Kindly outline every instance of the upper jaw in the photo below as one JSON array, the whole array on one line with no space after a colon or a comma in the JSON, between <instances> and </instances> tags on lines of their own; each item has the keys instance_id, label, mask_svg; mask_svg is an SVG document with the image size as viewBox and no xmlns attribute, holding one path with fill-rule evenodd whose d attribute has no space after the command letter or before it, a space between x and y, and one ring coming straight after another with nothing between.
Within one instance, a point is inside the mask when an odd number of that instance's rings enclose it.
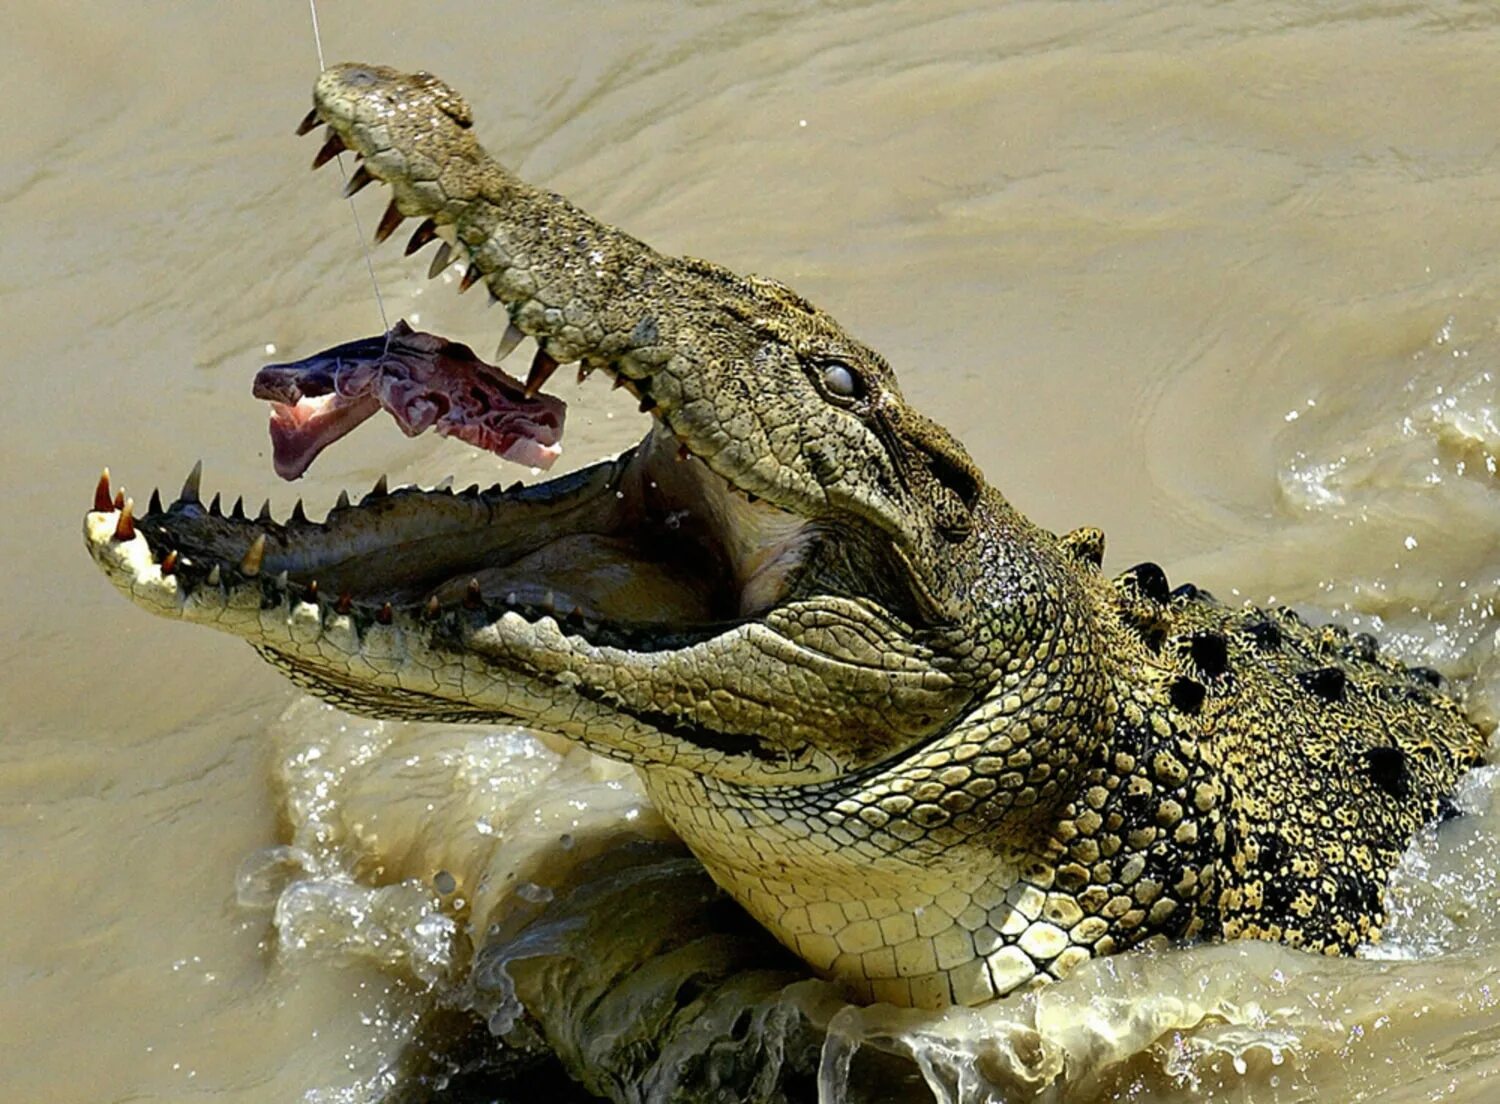
<instances>
[{"instance_id":1,"label":"upper jaw","mask_svg":"<svg viewBox=\"0 0 1500 1104\"><path fill-rule=\"evenodd\" d=\"M315 83L314 107L297 130L305 135L326 122L327 138L312 162L315 169L347 149L359 164L345 192L351 195L374 180L391 187L393 195L375 231L376 242L385 241L407 218L421 219L406 248L408 254L436 242L432 276L456 263L466 265L459 291L479 283L510 313L511 325L500 345L503 357L525 336L536 339L536 353L525 383L529 392L539 391L560 364L580 363L583 374L602 368L641 402L643 411L654 408L649 378L672 353L657 323L656 301L629 301L643 288L666 295L666 309L677 309L665 272L673 264L640 242L592 218L563 199L525 184L497 164L471 135L469 109L458 94L426 73L407 74L382 66L349 63L328 67Z\"/></svg>"},{"instance_id":2,"label":"upper jaw","mask_svg":"<svg viewBox=\"0 0 1500 1104\"><path fill-rule=\"evenodd\" d=\"M537 341L526 387L537 392L561 364L577 363L582 376L600 369L668 427L680 446L740 490L810 520L850 513L884 526L898 541L911 537L910 511L897 494L861 506L854 499L900 482L894 462L864 425L820 396L810 379L829 358L855 358L892 393L896 389L888 367L821 312L775 281L741 277L707 262L662 256L638 240L511 174L480 146L470 128L467 105L440 81L376 66L348 64L330 67L319 78L304 133L326 123L329 135L314 161L315 167L347 149L360 161L351 188L379 180L393 190L375 237L384 241L405 219L419 219L407 251L438 243L437 269L456 257L468 263L459 290L481 283L510 316L505 352L524 336Z\"/></svg>"}]
</instances>

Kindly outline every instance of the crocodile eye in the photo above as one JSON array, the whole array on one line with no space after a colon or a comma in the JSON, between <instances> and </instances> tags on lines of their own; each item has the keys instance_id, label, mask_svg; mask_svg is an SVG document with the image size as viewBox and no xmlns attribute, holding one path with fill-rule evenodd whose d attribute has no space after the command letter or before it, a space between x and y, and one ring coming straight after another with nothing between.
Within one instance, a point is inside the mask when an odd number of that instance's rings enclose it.
<instances>
[{"instance_id":1,"label":"crocodile eye","mask_svg":"<svg viewBox=\"0 0 1500 1104\"><path fill-rule=\"evenodd\" d=\"M824 365L822 378L824 387L830 395L841 398L853 399L858 397L861 390L858 379L850 367L839 361L829 361Z\"/></svg>"},{"instance_id":2,"label":"crocodile eye","mask_svg":"<svg viewBox=\"0 0 1500 1104\"><path fill-rule=\"evenodd\" d=\"M842 407L851 407L868 396L868 388L859 371L846 361L834 357L813 355L802 360L802 366L808 378L820 395L834 405Z\"/></svg>"}]
</instances>

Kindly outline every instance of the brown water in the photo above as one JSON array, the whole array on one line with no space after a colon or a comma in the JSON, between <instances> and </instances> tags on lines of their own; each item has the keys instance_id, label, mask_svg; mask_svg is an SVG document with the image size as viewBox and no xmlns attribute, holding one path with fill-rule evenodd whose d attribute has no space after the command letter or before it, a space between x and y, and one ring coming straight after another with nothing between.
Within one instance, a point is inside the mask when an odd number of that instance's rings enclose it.
<instances>
[{"instance_id":1,"label":"brown water","mask_svg":"<svg viewBox=\"0 0 1500 1104\"><path fill-rule=\"evenodd\" d=\"M324 2L328 55L433 69L469 95L486 142L521 171L664 248L783 278L888 355L915 402L957 432L998 487L1043 525L1105 527L1113 568L1148 558L1227 597L1291 602L1388 635L1405 654L1464 680L1476 717L1500 714L1500 10L1488 3L961 3L693 3L403 4ZM0 75L0 353L9 387L0 429L9 489L1 532L0 821L7 898L0 912L0 1097L18 1100L375 1101L453 958L454 907L402 877L473 868L522 793L530 823L629 817L652 833L628 782L513 734L371 725L305 703L236 641L146 617L123 602L87 562L77 530L101 463L134 494L174 483L200 455L212 488L290 503L271 475L263 412L247 393L254 367L370 332L380 324L347 206L293 135L317 65L300 5L95 4L12 2ZM1399 891L1390 960L1327 963L1259 945L1112 959L1034 1000L934 1020L836 1009L824 1083L835 1090L845 1043L881 1037L918 1052L932 1081L972 1100L1029 1085L1093 1099L1492 1100L1500 1064L1500 823L1493 814L1459 819L1414 854ZM300 487L314 513L386 469L395 481L494 479L485 458L382 426L339 445ZM373 254L388 312L485 348L494 324L388 245ZM634 439L638 418L591 390L570 419L569 458L581 464ZM350 872L388 864L378 900ZM1495 787L1480 778L1466 800L1488 810Z\"/></svg>"}]
</instances>

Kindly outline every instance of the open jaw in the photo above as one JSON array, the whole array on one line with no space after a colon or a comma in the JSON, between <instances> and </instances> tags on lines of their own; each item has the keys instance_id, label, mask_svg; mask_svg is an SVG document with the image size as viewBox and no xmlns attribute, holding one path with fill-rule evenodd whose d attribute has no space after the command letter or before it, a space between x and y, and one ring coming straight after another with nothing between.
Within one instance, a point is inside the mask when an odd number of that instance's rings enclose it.
<instances>
[{"instance_id":1,"label":"open jaw","mask_svg":"<svg viewBox=\"0 0 1500 1104\"><path fill-rule=\"evenodd\" d=\"M296 479L323 448L383 408L411 435L429 427L511 459L543 467L557 455L564 407L542 390L562 364L626 390L651 425L640 444L618 457L541 483L460 490L377 487L356 504L343 497L321 522L308 519L299 503L284 520L204 501L196 469L170 506L154 495L143 513L102 480L84 527L89 550L116 586L141 607L244 637L297 683L366 716L525 721L639 765L668 765L743 783L792 784L827 781L936 731L973 695L910 630L935 608L925 577L927 535L898 476L938 481L955 467L907 447L872 404L899 399L886 365L780 284L737 277L708 263L669 258L504 171L472 138L462 101L432 78L353 64L324 72L304 132L325 121L331 132L313 167L350 148L363 156L346 192L380 180L396 194L375 234L383 241L404 218L421 218L407 250L435 246L431 276L463 256L470 262L458 290L481 283L509 315L497 360L529 337L536 345L523 383L459 345L403 327L260 372L255 393L270 402L277 471ZM903 407L891 415L907 428L921 421Z\"/></svg>"},{"instance_id":2,"label":"open jaw","mask_svg":"<svg viewBox=\"0 0 1500 1104\"><path fill-rule=\"evenodd\" d=\"M452 489L387 488L384 478L356 504L345 493L321 523L307 518L300 501L285 520L247 515L241 501L224 510L218 494L205 506L196 467L176 500L164 507L157 492L143 513L101 479L87 527L90 550L116 583L136 600L193 620L222 620L218 611L247 601L285 614L288 637L258 629L240 633L273 651L297 635L297 620L347 620L352 631L397 624L427 633L447 615L490 625L510 613L534 623L547 618L587 643L650 650L712 635L763 613L785 596L812 538L813 525L741 490L692 457L660 419L654 418L644 440L620 456L541 483ZM343 400L359 417L342 416L331 434L317 428L318 414L337 393L294 395L336 351L346 367L360 347L380 349L382 338L372 338L261 372L256 393L278 402L271 423L279 454L295 461L280 468L301 472L319 449L379 408L375 399ZM524 416L513 437L481 436L454 404L447 414L452 435L534 461L555 455L561 423ZM547 414L562 409L557 400L541 395L523 399ZM412 332L401 326L391 338L410 341Z\"/></svg>"},{"instance_id":3,"label":"open jaw","mask_svg":"<svg viewBox=\"0 0 1500 1104\"><path fill-rule=\"evenodd\" d=\"M594 372L631 392L652 424L640 444L618 457L545 482L462 490L377 487L355 504L344 494L322 522L307 518L300 500L285 520L203 499L197 467L174 502L164 507L155 491L143 512L101 480L86 526L87 546L115 584L140 605L244 636L306 686L336 694L360 712L427 716L467 711L492 716L510 711L470 686L447 685L474 655L503 651L507 667L545 667L539 656L612 649L651 653L713 638L764 614L787 595L819 526L772 504L704 462L701 443L674 430L653 398L637 348L565 350L550 313L510 300L515 320L500 343L502 359L526 336L538 339L524 385L462 346L398 323L391 333L334 347L294 364L268 366L256 376L255 395L272 403L271 430L276 470L286 479L301 477L321 450L384 407L410 436L431 428L530 467L548 467L559 452L565 406L541 390L561 362L578 361L580 382ZM407 251L436 241L435 275L465 251L441 211L419 226ZM393 204L375 235L381 241L400 220ZM359 166L349 192L382 177ZM332 137L313 163L316 169L344 145ZM402 653L382 663L370 657L393 648Z\"/></svg>"}]
</instances>

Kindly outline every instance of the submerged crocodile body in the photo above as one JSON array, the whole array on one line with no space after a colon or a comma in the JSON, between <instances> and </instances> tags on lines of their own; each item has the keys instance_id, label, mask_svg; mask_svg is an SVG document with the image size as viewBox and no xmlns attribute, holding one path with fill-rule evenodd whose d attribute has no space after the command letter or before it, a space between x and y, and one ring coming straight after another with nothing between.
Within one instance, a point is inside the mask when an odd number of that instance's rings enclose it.
<instances>
[{"instance_id":1,"label":"submerged crocodile body","mask_svg":"<svg viewBox=\"0 0 1500 1104\"><path fill-rule=\"evenodd\" d=\"M925 1006L976 1003L1068 972L1090 956L1185 939L1267 938L1330 954L1379 938L1383 888L1402 849L1482 752L1483 738L1430 671L1404 668L1367 637L1303 624L1291 611L1227 607L1147 563L1106 578L1102 534L1085 528L1060 537L1032 525L987 484L958 441L905 403L887 362L783 285L660 253L501 169L475 142L468 105L436 78L350 64L323 73L307 125L331 128L320 162L347 148L363 158L352 186L381 180L395 191L378 236L415 217L414 248L440 236L509 312L514 328L537 341L532 390L560 363L600 372L638 398L652 428L636 449L568 476L510 491L378 491L314 523L297 510L285 523L202 506L195 476L175 503L138 514L103 488L85 524L89 550L117 586L148 610L240 635L300 685L354 712L383 717L526 722L638 767L656 804L718 882L784 944L856 997Z\"/></svg>"}]
</instances>

